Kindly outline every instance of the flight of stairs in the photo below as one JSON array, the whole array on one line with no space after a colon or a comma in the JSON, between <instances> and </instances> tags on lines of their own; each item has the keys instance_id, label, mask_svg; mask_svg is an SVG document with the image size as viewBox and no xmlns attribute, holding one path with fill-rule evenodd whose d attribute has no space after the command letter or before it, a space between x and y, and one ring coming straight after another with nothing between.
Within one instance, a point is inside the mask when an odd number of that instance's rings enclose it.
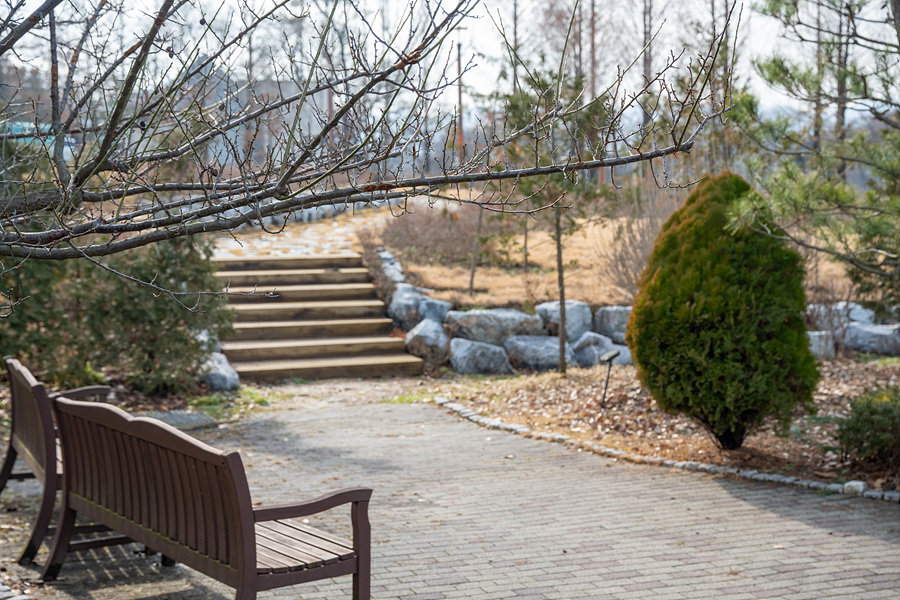
<instances>
[{"instance_id":1,"label":"flight of stairs","mask_svg":"<svg viewBox=\"0 0 900 600\"><path fill-rule=\"evenodd\" d=\"M403 338L389 337L393 323L385 315L385 306L376 296L359 254L272 258L214 258L218 277L227 291L235 293L265 293L274 290L277 297L228 296L234 314L235 336L221 343L222 349L243 380L276 381L292 378L313 379L333 377L366 377L422 373L423 360L405 353Z\"/></svg>"}]
</instances>

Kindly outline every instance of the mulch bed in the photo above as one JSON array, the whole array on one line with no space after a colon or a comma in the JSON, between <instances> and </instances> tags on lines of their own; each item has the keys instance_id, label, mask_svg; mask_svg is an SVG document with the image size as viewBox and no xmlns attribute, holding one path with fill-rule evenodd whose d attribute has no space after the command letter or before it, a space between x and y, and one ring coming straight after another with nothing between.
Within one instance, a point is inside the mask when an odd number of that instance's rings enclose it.
<instances>
[{"instance_id":1,"label":"mulch bed","mask_svg":"<svg viewBox=\"0 0 900 600\"><path fill-rule=\"evenodd\" d=\"M886 466L842 456L835 435L838 419L849 414L850 402L868 389L900 384L900 365L852 360L837 360L820 363L821 379L814 394L816 414L795 414L788 436L778 435L775 421L766 422L760 430L747 437L741 449L730 451L720 449L713 438L697 423L686 417L665 414L642 387L632 366L613 366L605 401L603 395L607 369L601 366L590 369L573 369L564 377L551 373L479 380L455 378L438 386L440 391L485 416L524 425L536 431L559 433L632 453L681 461L697 461L828 482L865 480L870 489L887 491L900 488L900 474L889 472Z\"/></svg>"}]
</instances>

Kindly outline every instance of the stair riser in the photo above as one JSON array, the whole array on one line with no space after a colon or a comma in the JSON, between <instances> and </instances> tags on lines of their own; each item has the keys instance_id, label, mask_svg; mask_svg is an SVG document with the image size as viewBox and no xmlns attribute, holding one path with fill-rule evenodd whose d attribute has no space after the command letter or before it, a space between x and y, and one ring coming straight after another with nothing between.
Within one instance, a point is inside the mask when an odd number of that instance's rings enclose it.
<instances>
[{"instance_id":1,"label":"stair riser","mask_svg":"<svg viewBox=\"0 0 900 600\"><path fill-rule=\"evenodd\" d=\"M274 272L251 274L245 275L238 271L219 271L215 275L221 282L223 287L228 284L233 287L240 286L273 286L319 284L368 283L368 273L363 269L312 271L308 273L295 273L281 274Z\"/></svg>"},{"instance_id":2,"label":"stair riser","mask_svg":"<svg viewBox=\"0 0 900 600\"><path fill-rule=\"evenodd\" d=\"M358 255L335 255L331 256L320 256L298 257L269 258L257 259L253 258L241 259L232 258L226 259L213 259L213 263L218 271L275 270L324 269L355 268L363 267L362 258Z\"/></svg>"},{"instance_id":3,"label":"stair riser","mask_svg":"<svg viewBox=\"0 0 900 600\"><path fill-rule=\"evenodd\" d=\"M255 322L276 321L296 319L300 320L333 319L378 318L384 316L384 308L364 306L338 307L326 307L296 308L280 308L277 302L270 305L259 305L260 310L235 310L235 322ZM256 305L238 305L241 307L256 308Z\"/></svg>"},{"instance_id":4,"label":"stair riser","mask_svg":"<svg viewBox=\"0 0 900 600\"><path fill-rule=\"evenodd\" d=\"M248 349L226 349L225 353L230 362L247 362L273 360L283 360L330 357L335 356L358 356L389 353L404 353L404 341L398 338L396 341L386 342L346 344L334 344L310 347L306 346L291 348L281 348L277 347Z\"/></svg>"},{"instance_id":5,"label":"stair riser","mask_svg":"<svg viewBox=\"0 0 900 600\"><path fill-rule=\"evenodd\" d=\"M292 339L325 338L374 335L388 335L392 330L392 324L384 319L379 319L367 323L351 324L315 324L293 325L275 328L249 325L251 326L237 328L234 336L228 339L238 341Z\"/></svg>"},{"instance_id":6,"label":"stair riser","mask_svg":"<svg viewBox=\"0 0 900 600\"><path fill-rule=\"evenodd\" d=\"M275 381L281 381L293 377L305 379L376 377L387 375L417 375L422 373L422 363L402 363L395 365L371 365L327 367L296 368L271 371L243 372L239 365L234 365L242 380L270 382Z\"/></svg>"},{"instance_id":7,"label":"stair riser","mask_svg":"<svg viewBox=\"0 0 900 600\"><path fill-rule=\"evenodd\" d=\"M304 290L275 290L276 297L256 296L230 296L228 301L235 304L250 303L267 303L290 302L341 300L360 300L375 299L374 288L369 289L328 291ZM256 293L265 293L271 291L261 286Z\"/></svg>"}]
</instances>

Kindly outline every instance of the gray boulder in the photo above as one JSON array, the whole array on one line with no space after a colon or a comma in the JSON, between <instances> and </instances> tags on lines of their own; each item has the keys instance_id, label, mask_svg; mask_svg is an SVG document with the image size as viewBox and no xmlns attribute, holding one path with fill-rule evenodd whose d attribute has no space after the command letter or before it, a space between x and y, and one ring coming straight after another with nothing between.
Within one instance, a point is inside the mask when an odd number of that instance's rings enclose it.
<instances>
[{"instance_id":1,"label":"gray boulder","mask_svg":"<svg viewBox=\"0 0 900 600\"><path fill-rule=\"evenodd\" d=\"M421 294L417 309L419 314L422 319L430 319L442 323L445 319L452 306L451 302L435 299Z\"/></svg>"},{"instance_id":2,"label":"gray boulder","mask_svg":"<svg viewBox=\"0 0 900 600\"><path fill-rule=\"evenodd\" d=\"M438 322L442 322L452 305L448 302L431 298L418 291L415 287L405 283L400 283L395 288L388 310L388 314L402 330L408 331L415 327L418 323L427 318Z\"/></svg>"},{"instance_id":3,"label":"gray boulder","mask_svg":"<svg viewBox=\"0 0 900 600\"><path fill-rule=\"evenodd\" d=\"M594 331L610 338L617 344L625 344L625 332L632 308L629 306L609 306L599 308L594 315Z\"/></svg>"},{"instance_id":4,"label":"gray boulder","mask_svg":"<svg viewBox=\"0 0 900 600\"><path fill-rule=\"evenodd\" d=\"M507 338L516 335L544 335L543 323L540 317L512 309L490 309L488 310L450 311L446 314L445 323L448 334L452 337L459 337L494 345L502 345Z\"/></svg>"},{"instance_id":5,"label":"gray boulder","mask_svg":"<svg viewBox=\"0 0 900 600\"><path fill-rule=\"evenodd\" d=\"M405 340L405 346L408 352L423 359L430 364L438 366L443 364L449 359L450 345L450 339L445 333L442 325L433 319L427 318L421 321L411 330L407 334Z\"/></svg>"},{"instance_id":6,"label":"gray boulder","mask_svg":"<svg viewBox=\"0 0 900 600\"><path fill-rule=\"evenodd\" d=\"M523 368L541 371L556 369L559 364L559 339L555 337L526 335L519 335L508 338L503 344L508 354L510 363L517 368ZM576 367L577 363L571 344L566 343L565 356L566 363Z\"/></svg>"},{"instance_id":7,"label":"gray boulder","mask_svg":"<svg viewBox=\"0 0 900 600\"><path fill-rule=\"evenodd\" d=\"M813 355L818 359L833 359L835 356L835 337L832 331L807 331L807 335L809 339L809 347Z\"/></svg>"},{"instance_id":8,"label":"gray boulder","mask_svg":"<svg viewBox=\"0 0 900 600\"><path fill-rule=\"evenodd\" d=\"M377 251L381 261L382 270L387 277L396 284L403 283L405 282L405 277L403 273L402 267L391 252L381 247L377 249Z\"/></svg>"},{"instance_id":9,"label":"gray boulder","mask_svg":"<svg viewBox=\"0 0 900 600\"><path fill-rule=\"evenodd\" d=\"M829 331L833 333L840 339L844 337L845 331L851 322L870 324L874 322L874 312L854 302L846 302L842 301L831 304L811 304L806 307L807 320L815 330Z\"/></svg>"},{"instance_id":10,"label":"gray boulder","mask_svg":"<svg viewBox=\"0 0 900 600\"><path fill-rule=\"evenodd\" d=\"M900 355L900 332L897 325L880 325L852 322L847 326L845 343L856 351L881 355L894 356Z\"/></svg>"},{"instance_id":11,"label":"gray boulder","mask_svg":"<svg viewBox=\"0 0 900 600\"><path fill-rule=\"evenodd\" d=\"M612 348L619 351L619 354L612 362L613 365L629 365L633 364L632 355L630 350L627 345L622 345L614 344Z\"/></svg>"},{"instance_id":12,"label":"gray boulder","mask_svg":"<svg viewBox=\"0 0 900 600\"><path fill-rule=\"evenodd\" d=\"M572 346L573 351L578 364L583 367L587 367L599 364L601 356L613 348L614 344L609 337L593 332L585 332Z\"/></svg>"},{"instance_id":13,"label":"gray boulder","mask_svg":"<svg viewBox=\"0 0 900 600\"><path fill-rule=\"evenodd\" d=\"M504 349L498 346L461 338L453 338L450 342L450 361L454 370L462 374L509 374L513 372Z\"/></svg>"},{"instance_id":14,"label":"gray boulder","mask_svg":"<svg viewBox=\"0 0 900 600\"><path fill-rule=\"evenodd\" d=\"M566 310L566 337L570 340L578 340L586 332L591 331L593 315L590 308L585 302L574 300L567 300L565 304ZM559 331L560 311L560 301L552 301L537 305L535 309L542 320L545 328L551 336L557 336Z\"/></svg>"},{"instance_id":15,"label":"gray boulder","mask_svg":"<svg viewBox=\"0 0 900 600\"><path fill-rule=\"evenodd\" d=\"M407 331L413 328L420 320L418 310L421 295L413 286L403 283L399 283L395 288L387 313L402 330Z\"/></svg>"},{"instance_id":16,"label":"gray boulder","mask_svg":"<svg viewBox=\"0 0 900 600\"><path fill-rule=\"evenodd\" d=\"M201 381L205 383L209 386L211 391L229 391L238 387L239 383L239 375L230 364L226 356L220 352L213 352L199 370Z\"/></svg>"}]
</instances>

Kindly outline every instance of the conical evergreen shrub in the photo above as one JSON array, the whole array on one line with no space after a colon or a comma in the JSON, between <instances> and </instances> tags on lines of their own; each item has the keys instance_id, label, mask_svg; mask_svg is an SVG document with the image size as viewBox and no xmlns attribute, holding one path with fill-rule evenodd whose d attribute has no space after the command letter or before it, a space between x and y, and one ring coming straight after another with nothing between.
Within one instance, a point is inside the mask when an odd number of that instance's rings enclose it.
<instances>
[{"instance_id":1,"label":"conical evergreen shrub","mask_svg":"<svg viewBox=\"0 0 900 600\"><path fill-rule=\"evenodd\" d=\"M733 232L726 231L728 206L751 189L744 180L728 172L701 183L683 206L670 217L659 234L647 267L642 275L626 335L641 381L664 411L689 415L704 425L724 449L740 448L746 435L772 414L786 427L793 408L798 405L810 406L818 372L809 347L802 315L804 310L803 267L800 255L775 238L745 229Z\"/></svg>"}]
</instances>

